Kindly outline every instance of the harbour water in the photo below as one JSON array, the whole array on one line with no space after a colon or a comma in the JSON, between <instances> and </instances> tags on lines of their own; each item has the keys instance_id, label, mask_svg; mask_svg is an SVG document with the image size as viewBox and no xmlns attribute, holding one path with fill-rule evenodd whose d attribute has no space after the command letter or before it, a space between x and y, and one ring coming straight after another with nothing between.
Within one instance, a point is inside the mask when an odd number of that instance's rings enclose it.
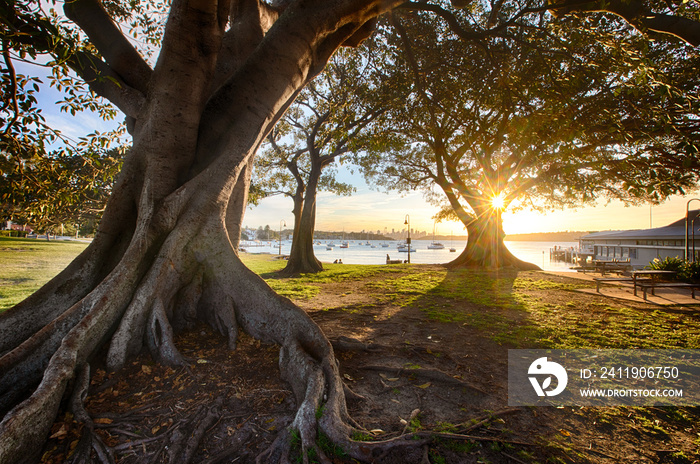
<instances>
[{"instance_id":1,"label":"harbour water","mask_svg":"<svg viewBox=\"0 0 700 464\"><path fill-rule=\"evenodd\" d=\"M347 264L385 264L387 253L392 260L402 259L406 261L408 253L397 251L398 241L361 241L349 242L347 248L340 248L342 241L333 241L325 240L313 248L319 261L331 263L338 259ZM556 246L567 248L579 246L577 242L546 242L524 241L506 241L506 246L517 257L525 261L533 263L545 270L568 271L571 264L567 263L550 261L549 256L549 250ZM411 251L411 263L420 264L436 264L445 263L455 259L464 248L467 243L463 240L456 240L443 242L445 249L427 249L432 240L413 240L412 244L415 251ZM280 250L278 242L263 242L257 243L243 242L240 247L251 253L259 253L278 254ZM291 240L282 240L281 255L289 254L291 246ZM332 241L334 246L330 250L326 249ZM456 252L449 252L451 247L456 249Z\"/></svg>"}]
</instances>

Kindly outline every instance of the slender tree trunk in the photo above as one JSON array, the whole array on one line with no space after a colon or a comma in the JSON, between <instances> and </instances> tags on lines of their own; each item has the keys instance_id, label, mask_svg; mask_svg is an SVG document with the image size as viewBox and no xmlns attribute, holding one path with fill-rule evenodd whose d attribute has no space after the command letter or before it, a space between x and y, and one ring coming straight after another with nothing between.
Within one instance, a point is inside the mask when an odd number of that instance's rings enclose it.
<instances>
[{"instance_id":1,"label":"slender tree trunk","mask_svg":"<svg viewBox=\"0 0 700 464\"><path fill-rule=\"evenodd\" d=\"M302 213L304 202L304 197L303 193L305 188L302 184L296 191L292 197L293 203L293 207L292 211L294 218L293 234L293 238L291 247L290 252L290 256L295 254L295 250L297 246L297 238L300 234L299 230L301 226L301 221Z\"/></svg>"},{"instance_id":2,"label":"slender tree trunk","mask_svg":"<svg viewBox=\"0 0 700 464\"><path fill-rule=\"evenodd\" d=\"M313 247L313 239L315 227L316 204L316 200L318 185L321 173L321 168L320 163L313 162L307 185L304 194L303 205L299 217L295 216L295 229L292 246L289 259L286 266L281 272L285 275L293 275L303 273L313 273L323 271L322 263L316 258Z\"/></svg>"},{"instance_id":3,"label":"slender tree trunk","mask_svg":"<svg viewBox=\"0 0 700 464\"><path fill-rule=\"evenodd\" d=\"M233 194L228 206L228 210L226 216L226 229L229 233L229 239L234 250L238 250L240 243L243 224L243 219L248 203L248 197L250 181L253 167L253 157L251 157L242 175L242 181L237 183L234 189Z\"/></svg>"}]
</instances>

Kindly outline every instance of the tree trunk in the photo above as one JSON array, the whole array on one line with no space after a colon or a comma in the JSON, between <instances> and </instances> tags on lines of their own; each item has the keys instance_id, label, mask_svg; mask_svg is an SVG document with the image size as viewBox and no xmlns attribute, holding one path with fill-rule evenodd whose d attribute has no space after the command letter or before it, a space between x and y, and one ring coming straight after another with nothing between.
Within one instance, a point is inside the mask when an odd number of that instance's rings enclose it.
<instances>
[{"instance_id":1,"label":"tree trunk","mask_svg":"<svg viewBox=\"0 0 700 464\"><path fill-rule=\"evenodd\" d=\"M500 214L488 207L476 210L481 212L477 217L466 223L468 238L466 247L458 257L446 265L451 268L464 267L470 267L490 269L497 269L507 267L512 267L522 270L542 270L537 265L523 261L513 255L504 244L505 233L503 232Z\"/></svg>"},{"instance_id":2,"label":"tree trunk","mask_svg":"<svg viewBox=\"0 0 700 464\"><path fill-rule=\"evenodd\" d=\"M319 430L357 459L364 460L389 445L352 442L341 379L331 346L317 325L288 299L278 296L266 283L242 264L235 249L239 239L252 155L303 85L321 70L334 50L345 41L355 42L357 33L367 34L362 25L391 6L392 2L354 1L337 3L325 1L293 2L269 30L259 46L243 46L238 50L255 50L248 56L227 57L242 66L226 80L215 74L227 68L216 63L228 52L221 44L237 42L226 35L221 13L231 6L226 2L173 0L164 36L161 53L146 86L125 79L116 95L131 94L130 82L145 93L133 126L133 144L94 242L64 271L26 301L0 315L0 464L34 463L58 413L63 398L70 395L78 371L103 352L108 368L117 369L132 355L146 348L158 362L177 365L184 362L173 341L173 331L189 326L196 318L207 322L227 336L231 350L235 348L239 328L261 340L280 345L280 368L283 378L290 383L299 403L291 429L286 431L262 459L266 462L286 461L292 428L299 432L304 455L312 449L322 456L315 439ZM264 32L274 19L257 0L242 0L231 10L245 18L232 18L233 25L257 24ZM84 6L88 23L100 2L77 0L66 5L76 23ZM257 37L232 27L230 33ZM110 25L92 30L96 35ZM113 83L106 79L95 84Z\"/></svg>"},{"instance_id":3,"label":"tree trunk","mask_svg":"<svg viewBox=\"0 0 700 464\"><path fill-rule=\"evenodd\" d=\"M313 162L307 185L304 193L303 204L299 216L295 215L295 229L291 251L286 267L280 272L285 275L294 275L302 273L315 273L323 270L322 263L316 258L313 247L313 239L315 227L316 201L317 190L321 172L321 168L319 163Z\"/></svg>"}]
</instances>

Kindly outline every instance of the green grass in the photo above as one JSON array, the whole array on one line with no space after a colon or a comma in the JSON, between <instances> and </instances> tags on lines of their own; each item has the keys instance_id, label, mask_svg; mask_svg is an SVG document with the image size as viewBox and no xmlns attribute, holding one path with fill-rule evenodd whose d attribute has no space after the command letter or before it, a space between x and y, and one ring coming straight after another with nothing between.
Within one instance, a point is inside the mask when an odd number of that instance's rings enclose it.
<instances>
[{"instance_id":1,"label":"green grass","mask_svg":"<svg viewBox=\"0 0 700 464\"><path fill-rule=\"evenodd\" d=\"M281 279L270 273L261 275L277 290L287 295L301 294L301 298L313 296L319 289L317 285L334 281L367 279L364 289L374 295L379 303L420 309L427 319L439 322L464 324L478 329L497 343L526 348L700 348L700 320L696 317L671 311L635 308L613 300L601 303L573 290L591 285L585 282L561 283L533 274L471 270L448 271L442 268L426 269L420 266L323 265L327 269L318 274L303 275L293 279ZM270 259L270 257L248 257L243 258L254 269L257 265L250 261ZM270 263L259 266L264 269L270 269ZM277 263L280 269L284 263Z\"/></svg>"},{"instance_id":2,"label":"green grass","mask_svg":"<svg viewBox=\"0 0 700 464\"><path fill-rule=\"evenodd\" d=\"M241 259L245 265L265 279L269 286L281 295L294 299L311 299L320 292L319 284L366 279L379 275L397 273L401 272L401 265L390 269L383 270L376 266L340 264L332 264L324 263L324 271L314 274L305 274L292 278L280 276L277 272L285 267L287 261L276 259L275 255L242 253Z\"/></svg>"},{"instance_id":3,"label":"green grass","mask_svg":"<svg viewBox=\"0 0 700 464\"><path fill-rule=\"evenodd\" d=\"M34 239L0 237L0 312L18 303L30 295L66 267L87 245L86 243L70 241L49 241Z\"/></svg>"},{"instance_id":4,"label":"green grass","mask_svg":"<svg viewBox=\"0 0 700 464\"><path fill-rule=\"evenodd\" d=\"M449 271L445 268L402 265L393 266L324 264L324 272L283 279L276 273L287 264L271 255L244 254L240 256L246 265L264 278L275 291L290 298L300 300L309 299L321 292L323 284L352 281L365 281L363 290L375 295L377 303L419 308L427 319L439 322L464 324L473 327L500 344L531 348L700 348L700 319L693 315L649 307L635 309L615 300L603 301L573 291L587 283L558 283L536 274L500 273L472 270ZM60 242L0 237L0 311L20 302L64 268L87 244L78 242ZM372 304L363 306L363 310L372 311Z\"/></svg>"}]
</instances>

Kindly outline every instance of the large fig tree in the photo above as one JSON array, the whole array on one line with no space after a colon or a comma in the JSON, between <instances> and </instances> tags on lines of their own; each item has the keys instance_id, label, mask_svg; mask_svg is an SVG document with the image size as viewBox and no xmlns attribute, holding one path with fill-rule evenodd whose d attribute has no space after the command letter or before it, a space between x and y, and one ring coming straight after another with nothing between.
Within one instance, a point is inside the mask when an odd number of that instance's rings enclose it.
<instances>
[{"instance_id":1,"label":"large fig tree","mask_svg":"<svg viewBox=\"0 0 700 464\"><path fill-rule=\"evenodd\" d=\"M226 335L233 350L239 330L280 346L280 371L297 398L297 410L290 427L298 432L304 452L316 447L315 438L319 430L353 457L365 461L392 443L366 443L351 441L352 423L345 405L344 390L331 345L315 323L288 299L282 298L243 265L236 254L253 157L260 144L303 86L324 67L330 56L342 45L356 45L371 32L374 19L402 2L393 0L296 0L267 3L257 0L177 0L154 4L163 9L164 32L154 65L150 64L128 38L114 20L133 8L140 14L135 22L150 31L160 23L140 13L148 4L75 0L63 3L67 21L89 40L85 47L60 47L65 34L45 17L41 2L5 2L1 9L4 54L30 46L71 65L96 93L114 103L126 116L133 142L101 221L95 240L72 264L30 298L0 315L0 464L32 462L45 441L62 399L74 388L72 404L78 408L89 371L88 362L103 353L108 367L118 368L133 354L147 348L156 361L176 365L184 362L173 341L173 331L202 319ZM285 430L261 462L285 461L291 430ZM674 3L644 2L650 8L675 11ZM501 2L495 2L494 22L509 21L498 14ZM478 8L490 8L489 2L473 2Z\"/></svg>"},{"instance_id":2,"label":"large fig tree","mask_svg":"<svg viewBox=\"0 0 700 464\"><path fill-rule=\"evenodd\" d=\"M510 206L527 205L543 210L593 203L601 198L622 200L627 203L658 202L694 188L698 182L700 132L696 116L700 106L700 83L694 70L698 65L697 50L682 43L649 43L640 35L619 33L631 27L618 19L609 17L555 20L548 14L532 14L499 30L484 33L479 40L464 41L467 30L458 24L440 23L423 12L393 13L377 42L383 43L389 57L379 71L386 76L386 84L396 96L384 119L375 124L374 148L359 158L365 174L382 187L398 190L420 189L446 213L438 216L459 219L468 231L467 247L449 266L538 268L517 258L505 247L501 213ZM487 10L481 18L485 23L491 15Z\"/></svg>"}]
</instances>

